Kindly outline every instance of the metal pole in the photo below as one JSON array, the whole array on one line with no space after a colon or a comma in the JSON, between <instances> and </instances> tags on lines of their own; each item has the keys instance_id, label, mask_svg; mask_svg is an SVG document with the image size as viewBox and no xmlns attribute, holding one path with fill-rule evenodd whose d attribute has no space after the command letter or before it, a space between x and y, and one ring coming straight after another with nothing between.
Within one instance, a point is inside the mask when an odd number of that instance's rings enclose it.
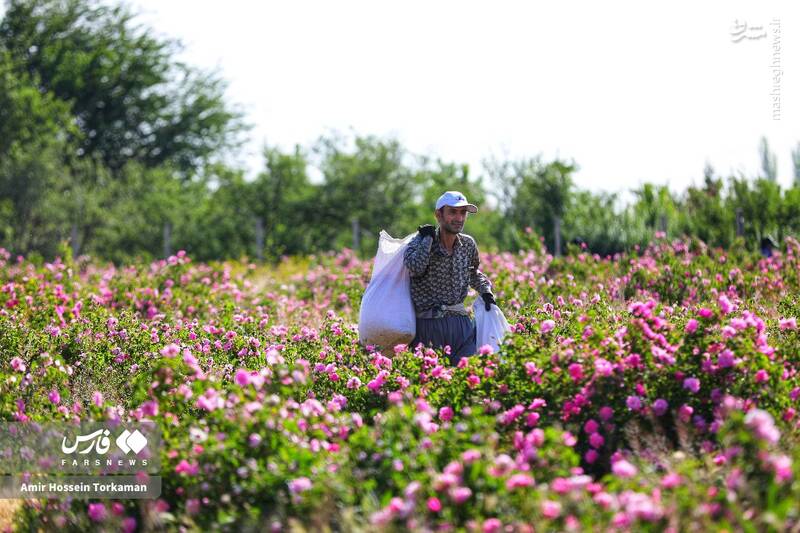
<instances>
[{"instance_id":1,"label":"metal pole","mask_svg":"<svg viewBox=\"0 0 800 533\"><path fill-rule=\"evenodd\" d=\"M736 208L736 237L743 237L745 232L744 225L744 219L743 212L741 208Z\"/></svg>"},{"instance_id":2,"label":"metal pole","mask_svg":"<svg viewBox=\"0 0 800 533\"><path fill-rule=\"evenodd\" d=\"M171 254L171 231L172 229L171 224L168 220L164 225L163 233L164 247L164 257L169 257Z\"/></svg>"},{"instance_id":3,"label":"metal pole","mask_svg":"<svg viewBox=\"0 0 800 533\"><path fill-rule=\"evenodd\" d=\"M360 248L360 227L358 218L354 218L352 221L353 245L353 249L357 252Z\"/></svg>"},{"instance_id":4,"label":"metal pole","mask_svg":"<svg viewBox=\"0 0 800 533\"><path fill-rule=\"evenodd\" d=\"M256 243L256 248L257 258L259 261L263 261L264 243L264 230L263 219L260 217L256 217L255 223Z\"/></svg>"},{"instance_id":5,"label":"metal pole","mask_svg":"<svg viewBox=\"0 0 800 533\"><path fill-rule=\"evenodd\" d=\"M557 257L561 256L561 218L555 215L554 220L554 255Z\"/></svg>"},{"instance_id":6,"label":"metal pole","mask_svg":"<svg viewBox=\"0 0 800 533\"><path fill-rule=\"evenodd\" d=\"M80 248L78 240L79 237L78 232L78 228L77 223L73 223L71 229L70 237L72 252L73 259L78 258L79 248Z\"/></svg>"}]
</instances>

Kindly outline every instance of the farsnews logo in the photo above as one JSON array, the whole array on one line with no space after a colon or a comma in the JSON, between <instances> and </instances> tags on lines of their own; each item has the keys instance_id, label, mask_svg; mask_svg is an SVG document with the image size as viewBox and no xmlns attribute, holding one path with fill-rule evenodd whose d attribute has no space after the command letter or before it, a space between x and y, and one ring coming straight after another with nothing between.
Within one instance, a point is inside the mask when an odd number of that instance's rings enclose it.
<instances>
[{"instance_id":1,"label":"farsnews logo","mask_svg":"<svg viewBox=\"0 0 800 533\"><path fill-rule=\"evenodd\" d=\"M61 448L62 452L66 454L72 454L76 452L79 454L88 454L93 452L99 455L105 455L109 450L111 446L110 433L109 429L99 429L91 433L77 436L73 445L68 444L67 436L63 436ZM138 429L132 433L126 429L114 439L117 446L126 456L132 451L136 456L146 447L148 440ZM81 448L82 443L87 446Z\"/></svg>"},{"instance_id":2,"label":"farsnews logo","mask_svg":"<svg viewBox=\"0 0 800 533\"><path fill-rule=\"evenodd\" d=\"M20 472L92 475L110 474L137 474L143 471L153 474L160 472L161 433L157 424L149 420L121 422L115 425L109 422L84 422L80 423L46 422L41 424L23 423L0 423L0 474L15 474Z\"/></svg>"},{"instance_id":3,"label":"farsnews logo","mask_svg":"<svg viewBox=\"0 0 800 533\"><path fill-rule=\"evenodd\" d=\"M138 429L131 433L126 429L120 434L116 440L116 443L121 450L125 452L126 456L132 450L137 456L141 450L147 445L147 439Z\"/></svg>"}]
</instances>

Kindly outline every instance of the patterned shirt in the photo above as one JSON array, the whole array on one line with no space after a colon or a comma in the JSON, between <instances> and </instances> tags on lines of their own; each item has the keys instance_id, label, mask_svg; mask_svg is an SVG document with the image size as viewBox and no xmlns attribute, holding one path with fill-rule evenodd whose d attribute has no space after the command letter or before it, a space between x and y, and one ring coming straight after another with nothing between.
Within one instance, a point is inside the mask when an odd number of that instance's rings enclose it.
<instances>
[{"instance_id":1,"label":"patterned shirt","mask_svg":"<svg viewBox=\"0 0 800 533\"><path fill-rule=\"evenodd\" d=\"M486 276L478 269L480 261L477 245L473 237L466 234L457 234L451 256L440 239L440 230L437 226L434 237L416 235L409 243L404 254L404 263L411 273L411 296L418 316L436 307L462 303L467 296L470 286L480 293L491 293L492 285ZM458 314L446 310L445 315Z\"/></svg>"}]
</instances>

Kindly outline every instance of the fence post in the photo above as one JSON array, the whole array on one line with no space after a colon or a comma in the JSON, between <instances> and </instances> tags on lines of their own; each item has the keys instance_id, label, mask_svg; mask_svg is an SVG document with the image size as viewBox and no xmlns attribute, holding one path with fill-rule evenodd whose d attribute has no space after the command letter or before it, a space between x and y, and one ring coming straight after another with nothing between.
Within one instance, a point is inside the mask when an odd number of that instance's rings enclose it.
<instances>
[{"instance_id":1,"label":"fence post","mask_svg":"<svg viewBox=\"0 0 800 533\"><path fill-rule=\"evenodd\" d=\"M260 217L256 217L255 222L256 249L257 258L259 262L263 261L264 243L264 230L263 219Z\"/></svg>"},{"instance_id":2,"label":"fence post","mask_svg":"<svg viewBox=\"0 0 800 533\"><path fill-rule=\"evenodd\" d=\"M745 232L744 227L744 221L743 210L740 208L736 208L736 237L743 237Z\"/></svg>"},{"instance_id":3,"label":"fence post","mask_svg":"<svg viewBox=\"0 0 800 533\"><path fill-rule=\"evenodd\" d=\"M660 231L666 235L667 231L667 219L666 215L662 214L659 218L659 227Z\"/></svg>"},{"instance_id":4,"label":"fence post","mask_svg":"<svg viewBox=\"0 0 800 533\"><path fill-rule=\"evenodd\" d=\"M353 250L357 252L360 250L360 226L358 218L353 218L352 223L353 246Z\"/></svg>"},{"instance_id":5,"label":"fence post","mask_svg":"<svg viewBox=\"0 0 800 533\"><path fill-rule=\"evenodd\" d=\"M171 256L171 234L172 228L171 224L168 220L164 225L163 232L163 238L164 258Z\"/></svg>"},{"instance_id":6,"label":"fence post","mask_svg":"<svg viewBox=\"0 0 800 533\"><path fill-rule=\"evenodd\" d=\"M79 237L78 232L78 228L77 223L73 222L71 229L70 235L70 239L73 259L77 258L80 248L78 240Z\"/></svg>"},{"instance_id":7,"label":"fence post","mask_svg":"<svg viewBox=\"0 0 800 533\"><path fill-rule=\"evenodd\" d=\"M557 216L553 217L554 227L554 256L558 257L561 256L561 218Z\"/></svg>"}]
</instances>

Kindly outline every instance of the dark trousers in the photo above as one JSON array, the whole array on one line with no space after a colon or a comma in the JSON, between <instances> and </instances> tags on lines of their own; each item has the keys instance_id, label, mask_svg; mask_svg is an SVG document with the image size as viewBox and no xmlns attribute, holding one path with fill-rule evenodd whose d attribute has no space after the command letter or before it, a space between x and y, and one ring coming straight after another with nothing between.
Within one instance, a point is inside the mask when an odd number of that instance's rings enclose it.
<instances>
[{"instance_id":1,"label":"dark trousers","mask_svg":"<svg viewBox=\"0 0 800 533\"><path fill-rule=\"evenodd\" d=\"M409 346L414 349L420 341L426 346L441 348L449 344L451 349L449 360L452 365L457 365L461 358L476 354L476 329L474 320L467 316L447 316L440 318L416 318L416 335Z\"/></svg>"}]
</instances>

